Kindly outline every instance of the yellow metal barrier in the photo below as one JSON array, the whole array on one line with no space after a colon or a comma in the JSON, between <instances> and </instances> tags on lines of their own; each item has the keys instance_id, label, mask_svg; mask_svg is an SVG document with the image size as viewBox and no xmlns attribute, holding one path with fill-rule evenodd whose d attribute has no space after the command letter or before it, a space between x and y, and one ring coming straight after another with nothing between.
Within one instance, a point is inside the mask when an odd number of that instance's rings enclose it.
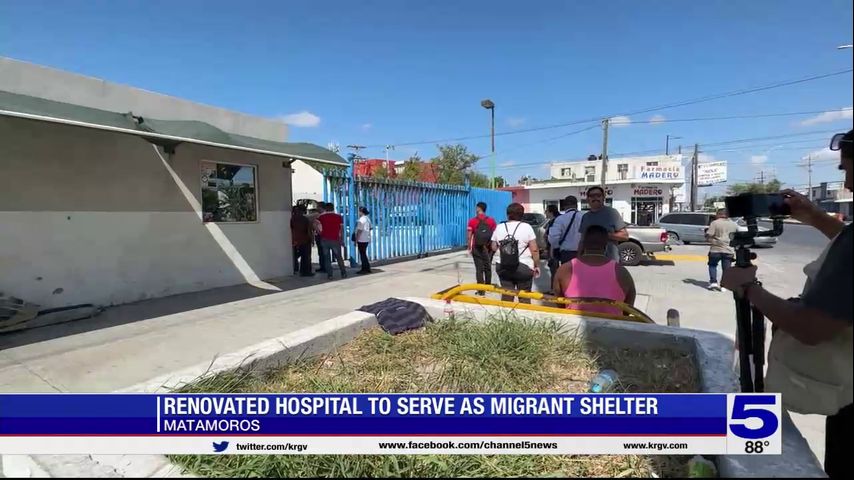
<instances>
[{"instance_id":1,"label":"yellow metal barrier","mask_svg":"<svg viewBox=\"0 0 854 480\"><path fill-rule=\"evenodd\" d=\"M606 299L584 298L569 298L547 295L539 292L517 291L509 290L486 284L461 284L449 288L432 295L432 299L454 301L464 303L495 306L507 308L548 313L579 315L614 320L629 321L641 323L656 323L644 313L630 305ZM490 298L463 294L467 291L483 291L497 294L547 302L559 305L580 304L602 304L614 306L621 309L623 315L615 316L597 312L587 312L579 310L542 305L536 305L514 301L506 301Z\"/></svg>"}]
</instances>

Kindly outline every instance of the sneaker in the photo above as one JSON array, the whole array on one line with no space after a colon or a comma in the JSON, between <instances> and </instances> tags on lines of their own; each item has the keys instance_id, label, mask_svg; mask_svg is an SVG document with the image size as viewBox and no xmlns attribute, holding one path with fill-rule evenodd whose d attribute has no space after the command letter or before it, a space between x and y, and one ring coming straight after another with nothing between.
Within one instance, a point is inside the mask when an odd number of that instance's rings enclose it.
<instances>
[{"instance_id":1,"label":"sneaker","mask_svg":"<svg viewBox=\"0 0 854 480\"><path fill-rule=\"evenodd\" d=\"M710 283L708 287L709 290L714 291L721 291L721 287L716 283Z\"/></svg>"}]
</instances>

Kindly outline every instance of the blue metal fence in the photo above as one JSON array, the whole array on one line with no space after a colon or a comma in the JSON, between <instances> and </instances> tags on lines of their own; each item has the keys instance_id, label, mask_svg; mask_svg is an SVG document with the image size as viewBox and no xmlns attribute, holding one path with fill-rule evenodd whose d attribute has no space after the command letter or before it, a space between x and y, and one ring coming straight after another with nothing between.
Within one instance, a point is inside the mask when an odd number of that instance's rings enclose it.
<instances>
[{"instance_id":1,"label":"blue metal fence","mask_svg":"<svg viewBox=\"0 0 854 480\"><path fill-rule=\"evenodd\" d=\"M358 219L357 208L363 206L369 210L373 228L368 253L370 260L385 260L413 256L419 257L431 253L466 246L466 222L472 217L476 202L487 202L489 214L498 221L504 221L506 207L511 201L512 195L508 192L455 185L442 185L353 176L353 161L351 157L348 170L331 170L324 172L324 201L334 203L337 212L345 216L345 238L349 239ZM351 264L355 265L358 259L354 252L350 257Z\"/></svg>"}]
</instances>

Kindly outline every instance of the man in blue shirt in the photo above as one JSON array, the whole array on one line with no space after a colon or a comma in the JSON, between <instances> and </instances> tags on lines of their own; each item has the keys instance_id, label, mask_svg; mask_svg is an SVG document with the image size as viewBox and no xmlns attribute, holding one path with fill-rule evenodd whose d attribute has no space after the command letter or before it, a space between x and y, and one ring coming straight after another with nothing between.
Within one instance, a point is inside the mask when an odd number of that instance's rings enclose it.
<instances>
[{"instance_id":1,"label":"man in blue shirt","mask_svg":"<svg viewBox=\"0 0 854 480\"><path fill-rule=\"evenodd\" d=\"M578 200L575 196L569 195L564 200L564 206L566 209L554 222L548 232L548 241L552 248L552 252L548 252L559 260L562 265L577 257L579 241L581 236L579 228L585 212L578 211Z\"/></svg>"}]
</instances>

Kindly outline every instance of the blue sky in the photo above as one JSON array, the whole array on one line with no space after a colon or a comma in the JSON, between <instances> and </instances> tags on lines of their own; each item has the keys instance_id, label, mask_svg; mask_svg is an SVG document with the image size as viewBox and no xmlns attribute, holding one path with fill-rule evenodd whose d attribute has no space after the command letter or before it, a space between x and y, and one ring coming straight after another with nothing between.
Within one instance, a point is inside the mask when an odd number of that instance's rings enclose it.
<instances>
[{"instance_id":1,"label":"blue sky","mask_svg":"<svg viewBox=\"0 0 854 480\"><path fill-rule=\"evenodd\" d=\"M287 118L294 122L289 141L378 145L488 134L489 115L478 103L487 96L496 103L496 129L500 132L634 111L662 104L852 68L852 50L836 50L837 45L852 43L851 0L673 1L432 1L161 1L78 1L0 0L0 54L266 117ZM750 180L762 169L789 184L806 184L805 171L796 166L802 156L822 148L830 134L823 133L716 146L702 146L730 140L851 129L851 111L821 116L811 115L736 120L627 125L611 129L611 154L664 148L666 134L682 137L673 144L699 145L711 157L729 161L731 180ZM848 74L758 93L632 116L631 121L648 121L655 113L667 119L833 110L852 106L852 75ZM544 141L589 125L584 124L523 134L499 136L496 141L498 172L513 182L524 174L544 177L548 161L583 158L601 149L600 128L550 141ZM416 151L425 159L435 154L435 144L396 147L390 158L404 159ZM831 159L816 164L814 181L841 179ZM488 137L464 142L477 154L489 153ZM384 150L377 146L362 153L383 158ZM480 168L487 172L490 160L484 159Z\"/></svg>"}]
</instances>

